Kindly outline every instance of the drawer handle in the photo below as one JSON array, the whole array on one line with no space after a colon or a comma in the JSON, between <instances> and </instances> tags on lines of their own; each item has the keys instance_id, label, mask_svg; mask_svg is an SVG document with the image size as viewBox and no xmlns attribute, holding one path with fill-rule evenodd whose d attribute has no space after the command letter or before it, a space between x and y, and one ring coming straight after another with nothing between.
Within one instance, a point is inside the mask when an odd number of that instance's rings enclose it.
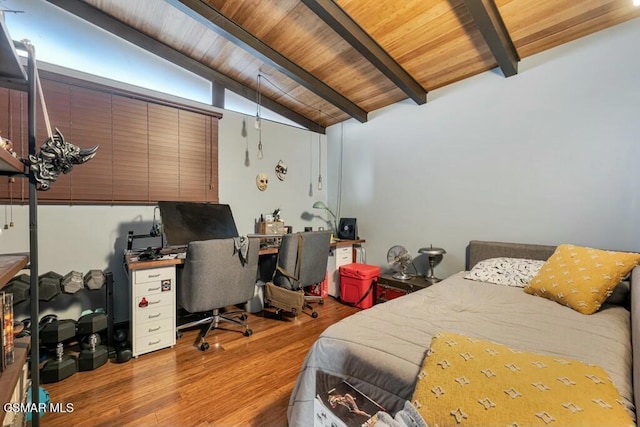
<instances>
[{"instance_id":1,"label":"drawer handle","mask_svg":"<svg viewBox=\"0 0 640 427\"><path fill-rule=\"evenodd\" d=\"M150 305L159 303L161 300L158 300L154 301L149 301L148 304Z\"/></svg>"},{"instance_id":2,"label":"drawer handle","mask_svg":"<svg viewBox=\"0 0 640 427\"><path fill-rule=\"evenodd\" d=\"M160 273L156 274L150 274L146 277L151 278L155 278L160 276Z\"/></svg>"},{"instance_id":3,"label":"drawer handle","mask_svg":"<svg viewBox=\"0 0 640 427\"><path fill-rule=\"evenodd\" d=\"M161 326L156 327L158 328L150 328L149 327L148 332L152 333L150 332L155 332L161 329Z\"/></svg>"},{"instance_id":4,"label":"drawer handle","mask_svg":"<svg viewBox=\"0 0 640 427\"><path fill-rule=\"evenodd\" d=\"M150 342L148 342L149 347L150 346L152 345L159 344L161 341L161 339L158 339L158 340Z\"/></svg>"},{"instance_id":5,"label":"drawer handle","mask_svg":"<svg viewBox=\"0 0 640 427\"><path fill-rule=\"evenodd\" d=\"M160 314L162 313L158 313L156 314L152 314L148 315L149 320L150 319L156 318L162 315Z\"/></svg>"},{"instance_id":6,"label":"drawer handle","mask_svg":"<svg viewBox=\"0 0 640 427\"><path fill-rule=\"evenodd\" d=\"M150 292L155 291L160 289L160 287L156 287L154 288L148 288L148 292Z\"/></svg>"}]
</instances>

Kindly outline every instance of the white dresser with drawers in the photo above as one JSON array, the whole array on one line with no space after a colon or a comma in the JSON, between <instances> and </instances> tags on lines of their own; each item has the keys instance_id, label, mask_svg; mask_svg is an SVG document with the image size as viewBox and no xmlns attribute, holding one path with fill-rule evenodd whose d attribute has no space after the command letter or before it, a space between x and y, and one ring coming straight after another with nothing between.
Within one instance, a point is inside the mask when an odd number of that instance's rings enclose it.
<instances>
[{"instance_id":1,"label":"white dresser with drawers","mask_svg":"<svg viewBox=\"0 0 640 427\"><path fill-rule=\"evenodd\" d=\"M328 286L328 294L336 298L340 297L340 276L339 269L340 267L354 262L352 245L342 246L331 248L329 255L327 266Z\"/></svg>"},{"instance_id":2,"label":"white dresser with drawers","mask_svg":"<svg viewBox=\"0 0 640 427\"><path fill-rule=\"evenodd\" d=\"M130 336L133 357L163 348L175 346L176 340L176 273L174 265L163 267L133 269L129 274L131 291Z\"/></svg>"}]
</instances>

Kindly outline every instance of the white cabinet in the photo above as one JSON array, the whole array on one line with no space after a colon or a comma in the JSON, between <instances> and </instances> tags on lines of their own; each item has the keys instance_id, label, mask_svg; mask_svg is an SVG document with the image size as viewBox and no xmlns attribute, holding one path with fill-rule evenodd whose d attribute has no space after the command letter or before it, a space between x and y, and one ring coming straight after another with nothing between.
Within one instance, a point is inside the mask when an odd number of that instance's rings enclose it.
<instances>
[{"instance_id":1,"label":"white cabinet","mask_svg":"<svg viewBox=\"0 0 640 427\"><path fill-rule=\"evenodd\" d=\"M176 341L176 297L175 290L176 278L174 266L133 270L130 276L131 286L131 318L130 333L133 357L149 352L163 348L174 346Z\"/></svg>"},{"instance_id":2,"label":"white cabinet","mask_svg":"<svg viewBox=\"0 0 640 427\"><path fill-rule=\"evenodd\" d=\"M340 295L340 278L339 267L353 262L352 246L340 247L332 248L329 255L327 267L328 281L328 295L338 298Z\"/></svg>"}]
</instances>

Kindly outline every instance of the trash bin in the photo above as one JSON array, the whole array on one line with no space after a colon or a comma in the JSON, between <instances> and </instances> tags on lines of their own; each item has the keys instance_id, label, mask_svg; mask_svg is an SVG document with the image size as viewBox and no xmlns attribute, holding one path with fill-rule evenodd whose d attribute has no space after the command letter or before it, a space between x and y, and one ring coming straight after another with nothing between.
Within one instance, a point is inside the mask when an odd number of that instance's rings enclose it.
<instances>
[{"instance_id":1,"label":"trash bin","mask_svg":"<svg viewBox=\"0 0 640 427\"><path fill-rule=\"evenodd\" d=\"M340 275L340 294L343 302L364 309L370 308L374 304L375 298L375 288L380 271L380 267L372 265L357 263L352 263L339 267Z\"/></svg>"},{"instance_id":2,"label":"trash bin","mask_svg":"<svg viewBox=\"0 0 640 427\"><path fill-rule=\"evenodd\" d=\"M250 300L245 303L244 311L251 313L258 313L264 309L264 289L265 283L261 280L257 280L254 291L254 296Z\"/></svg>"}]
</instances>

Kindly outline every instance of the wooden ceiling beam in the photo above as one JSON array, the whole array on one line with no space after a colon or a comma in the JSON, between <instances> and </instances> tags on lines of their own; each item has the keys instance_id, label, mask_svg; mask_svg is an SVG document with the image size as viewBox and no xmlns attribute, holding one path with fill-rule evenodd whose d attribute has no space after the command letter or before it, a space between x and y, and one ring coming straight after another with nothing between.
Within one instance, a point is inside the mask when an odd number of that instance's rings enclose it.
<instances>
[{"instance_id":1,"label":"wooden ceiling beam","mask_svg":"<svg viewBox=\"0 0 640 427\"><path fill-rule=\"evenodd\" d=\"M279 71L357 120L363 123L367 121L367 112L313 75L264 43L260 40L226 17L214 8L198 0L164 0L213 31L245 50Z\"/></svg>"},{"instance_id":2,"label":"wooden ceiling beam","mask_svg":"<svg viewBox=\"0 0 640 427\"><path fill-rule=\"evenodd\" d=\"M473 20L483 36L505 77L507 77L517 74L517 64L520 60L519 56L509 35L498 9L493 0L462 0Z\"/></svg>"},{"instance_id":3,"label":"wooden ceiling beam","mask_svg":"<svg viewBox=\"0 0 640 427\"><path fill-rule=\"evenodd\" d=\"M205 79L210 80L213 84L217 83L245 98L255 102L258 97L257 91L221 73L170 47L116 19L87 3L77 0L46 0L50 3L96 26L136 45ZM289 119L312 131L325 134L326 128L266 96L262 95L261 104L268 109Z\"/></svg>"},{"instance_id":4,"label":"wooden ceiling beam","mask_svg":"<svg viewBox=\"0 0 640 427\"><path fill-rule=\"evenodd\" d=\"M339 6L332 0L302 0L303 3L379 70L419 105L426 103L426 90L403 68L366 32Z\"/></svg>"}]
</instances>

